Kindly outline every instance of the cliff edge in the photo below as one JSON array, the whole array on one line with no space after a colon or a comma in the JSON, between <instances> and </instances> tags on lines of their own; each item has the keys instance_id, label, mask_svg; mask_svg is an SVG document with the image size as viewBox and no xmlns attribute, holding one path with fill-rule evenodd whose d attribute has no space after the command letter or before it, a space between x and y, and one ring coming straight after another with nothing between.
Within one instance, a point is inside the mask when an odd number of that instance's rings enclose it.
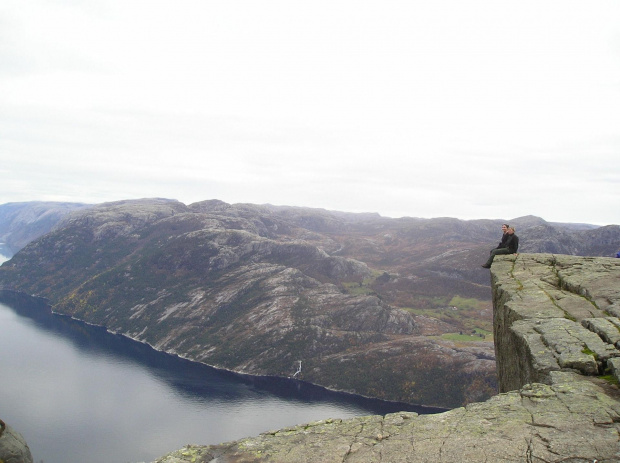
<instances>
[{"instance_id":1,"label":"cliff edge","mask_svg":"<svg viewBox=\"0 0 620 463\"><path fill-rule=\"evenodd\" d=\"M491 270L493 292L495 344L500 393L485 402L475 403L440 414L426 415L407 413L362 417L347 420L331 419L264 433L258 436L218 445L204 446L189 446L158 459L155 463L226 462L388 462L392 463L445 462L620 462L620 391L617 386L620 369L620 259L575 257L546 254L522 254L497 258Z\"/></svg>"},{"instance_id":2,"label":"cliff edge","mask_svg":"<svg viewBox=\"0 0 620 463\"><path fill-rule=\"evenodd\" d=\"M27 444L22 435L9 426L4 421L0 420L0 463L33 463L31 452Z\"/></svg>"}]
</instances>

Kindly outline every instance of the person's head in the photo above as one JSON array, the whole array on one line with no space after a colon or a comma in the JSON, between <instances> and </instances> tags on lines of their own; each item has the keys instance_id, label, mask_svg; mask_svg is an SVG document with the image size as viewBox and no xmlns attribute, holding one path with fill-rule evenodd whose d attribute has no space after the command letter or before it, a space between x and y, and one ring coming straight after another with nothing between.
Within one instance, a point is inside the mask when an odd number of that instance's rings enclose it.
<instances>
[{"instance_id":1,"label":"person's head","mask_svg":"<svg viewBox=\"0 0 620 463\"><path fill-rule=\"evenodd\" d=\"M507 224L503 224L501 228L503 233L506 233L508 228L509 228L509 225Z\"/></svg>"},{"instance_id":2,"label":"person's head","mask_svg":"<svg viewBox=\"0 0 620 463\"><path fill-rule=\"evenodd\" d=\"M512 234L516 233L515 232L515 228L513 227L508 227L507 229L507 233Z\"/></svg>"}]
</instances>

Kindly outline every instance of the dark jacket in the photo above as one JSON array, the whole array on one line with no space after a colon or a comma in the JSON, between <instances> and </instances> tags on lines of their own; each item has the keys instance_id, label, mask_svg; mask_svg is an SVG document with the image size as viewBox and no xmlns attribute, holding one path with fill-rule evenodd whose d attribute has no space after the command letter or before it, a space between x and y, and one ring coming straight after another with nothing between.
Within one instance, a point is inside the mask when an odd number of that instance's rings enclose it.
<instances>
[{"instance_id":1,"label":"dark jacket","mask_svg":"<svg viewBox=\"0 0 620 463\"><path fill-rule=\"evenodd\" d=\"M518 248L519 244L519 240L518 236L513 233L513 234L509 236L504 247L508 248L511 254L512 253L517 253Z\"/></svg>"},{"instance_id":2,"label":"dark jacket","mask_svg":"<svg viewBox=\"0 0 620 463\"><path fill-rule=\"evenodd\" d=\"M507 241L509 236L511 236L507 233L503 233L501 240L496 249L508 247L506 245L506 241Z\"/></svg>"}]
</instances>

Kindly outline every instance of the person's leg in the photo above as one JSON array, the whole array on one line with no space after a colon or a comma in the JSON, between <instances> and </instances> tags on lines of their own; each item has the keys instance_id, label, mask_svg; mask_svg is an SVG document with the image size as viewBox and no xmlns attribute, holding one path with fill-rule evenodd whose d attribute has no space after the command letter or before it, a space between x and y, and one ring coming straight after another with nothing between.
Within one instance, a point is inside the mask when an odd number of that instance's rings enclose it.
<instances>
[{"instance_id":1,"label":"person's leg","mask_svg":"<svg viewBox=\"0 0 620 463\"><path fill-rule=\"evenodd\" d=\"M495 257L497 255L507 254L510 254L510 250L507 248L499 248L494 250L493 249L490 256L486 263L482 266L489 269Z\"/></svg>"}]
</instances>

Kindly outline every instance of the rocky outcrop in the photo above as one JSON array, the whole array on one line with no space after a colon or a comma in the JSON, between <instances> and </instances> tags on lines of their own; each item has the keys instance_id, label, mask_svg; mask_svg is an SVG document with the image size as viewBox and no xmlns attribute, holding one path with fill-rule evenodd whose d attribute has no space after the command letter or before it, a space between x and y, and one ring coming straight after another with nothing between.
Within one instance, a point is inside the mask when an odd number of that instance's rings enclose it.
<instances>
[{"instance_id":1,"label":"rocky outcrop","mask_svg":"<svg viewBox=\"0 0 620 463\"><path fill-rule=\"evenodd\" d=\"M517 389L524 384L535 382L550 384L550 372L570 369L584 375L594 376L603 375L618 362L620 341L620 277L620 259L606 258L585 258L547 254L525 254L516 259L509 258L503 259L494 264L492 273L495 314L494 331L500 392Z\"/></svg>"},{"instance_id":2,"label":"rocky outcrop","mask_svg":"<svg viewBox=\"0 0 620 463\"><path fill-rule=\"evenodd\" d=\"M414 413L398 413L381 416L371 416L345 420L327 420L265 433L257 437L214 446L188 446L159 459L156 463L233 463L248 462L313 463L346 462L369 463L373 462L409 463L550 462L620 462L617 421L620 417L620 409L616 400L606 395L604 388L570 373L555 372L553 385L534 384L526 386L522 390L499 395L486 402L473 404L440 414L419 416Z\"/></svg>"},{"instance_id":3,"label":"rocky outcrop","mask_svg":"<svg viewBox=\"0 0 620 463\"><path fill-rule=\"evenodd\" d=\"M400 413L343 420L331 419L266 433L259 436L214 446L189 446L158 459L156 463L216 462L220 463L261 462L388 462L393 463L452 462L456 463L481 462L620 462L620 392L618 388L618 301L620 297L620 259L521 254L517 257L499 256L492 267L495 341L501 392L485 402L475 403L440 414L419 416L413 413Z\"/></svg>"},{"instance_id":4,"label":"rocky outcrop","mask_svg":"<svg viewBox=\"0 0 620 463\"><path fill-rule=\"evenodd\" d=\"M32 463L33 459L29 448L26 442L22 436L12 428L5 423L4 421L0 420L0 462L5 463Z\"/></svg>"}]
</instances>

